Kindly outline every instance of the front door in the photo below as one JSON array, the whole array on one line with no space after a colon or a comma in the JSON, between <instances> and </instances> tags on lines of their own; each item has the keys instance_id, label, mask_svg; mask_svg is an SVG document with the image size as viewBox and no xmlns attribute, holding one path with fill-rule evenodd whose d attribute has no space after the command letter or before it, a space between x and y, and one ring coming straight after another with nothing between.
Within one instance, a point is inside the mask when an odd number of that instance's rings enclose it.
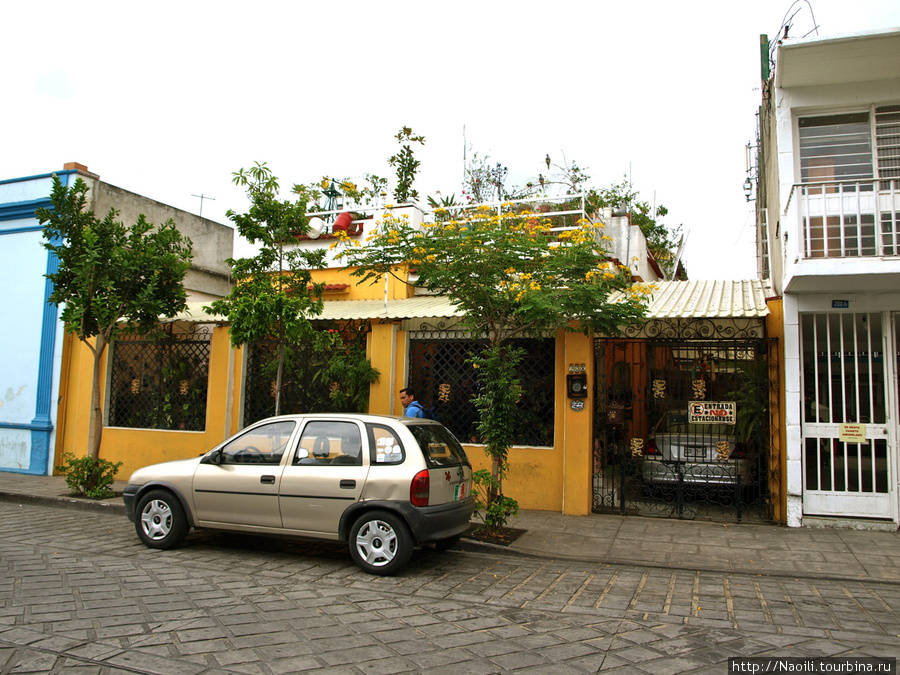
<instances>
[{"instance_id":1,"label":"front door","mask_svg":"<svg viewBox=\"0 0 900 675\"><path fill-rule=\"evenodd\" d=\"M202 463L198 465L193 482L194 502L198 524L206 525L228 524L255 527L280 528L282 523L278 500L278 494L282 473L282 457L289 449L289 443L296 426L294 420L283 420L256 425L221 447L217 463Z\"/></svg>"},{"instance_id":2,"label":"front door","mask_svg":"<svg viewBox=\"0 0 900 675\"><path fill-rule=\"evenodd\" d=\"M860 517L896 519L896 497L893 478L896 434L888 414L896 391L888 385L896 364L885 354L896 354L893 325L883 313L853 313L801 314L801 336L803 347L803 509L805 515Z\"/></svg>"}]
</instances>

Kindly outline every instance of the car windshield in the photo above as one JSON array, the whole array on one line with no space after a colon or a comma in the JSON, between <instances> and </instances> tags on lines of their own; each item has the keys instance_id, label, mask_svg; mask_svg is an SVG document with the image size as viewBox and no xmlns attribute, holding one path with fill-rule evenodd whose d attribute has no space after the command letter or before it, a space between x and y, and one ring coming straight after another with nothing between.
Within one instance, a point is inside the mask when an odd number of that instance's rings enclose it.
<instances>
[{"instance_id":1,"label":"car windshield","mask_svg":"<svg viewBox=\"0 0 900 675\"><path fill-rule=\"evenodd\" d=\"M455 466L461 464L471 466L461 443L444 427L437 424L410 424L409 428L415 437L425 456L427 464L433 467Z\"/></svg>"}]
</instances>

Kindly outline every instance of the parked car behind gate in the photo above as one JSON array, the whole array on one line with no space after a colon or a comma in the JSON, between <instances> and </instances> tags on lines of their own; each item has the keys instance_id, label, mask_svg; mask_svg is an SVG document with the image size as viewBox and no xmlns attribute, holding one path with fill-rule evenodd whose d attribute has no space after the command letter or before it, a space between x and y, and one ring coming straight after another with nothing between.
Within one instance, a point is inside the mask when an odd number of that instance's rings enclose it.
<instances>
[{"instance_id":1,"label":"parked car behind gate","mask_svg":"<svg viewBox=\"0 0 900 675\"><path fill-rule=\"evenodd\" d=\"M277 416L253 424L200 457L151 465L133 473L123 494L127 516L135 525L137 535L148 547L166 549L179 545L191 527L347 541L355 563L367 573L391 575L407 564L415 545L432 544L442 550L456 543L468 527L474 509L471 466L459 441L444 427L435 421L387 416L335 414Z\"/></svg>"},{"instance_id":2,"label":"parked car behind gate","mask_svg":"<svg viewBox=\"0 0 900 675\"><path fill-rule=\"evenodd\" d=\"M641 477L647 483L676 483L680 479L686 484L735 485L740 478L741 485L748 486L751 482L751 460L744 445L736 440L734 424L690 424L686 413L667 411L658 421L648 439L641 462Z\"/></svg>"}]
</instances>

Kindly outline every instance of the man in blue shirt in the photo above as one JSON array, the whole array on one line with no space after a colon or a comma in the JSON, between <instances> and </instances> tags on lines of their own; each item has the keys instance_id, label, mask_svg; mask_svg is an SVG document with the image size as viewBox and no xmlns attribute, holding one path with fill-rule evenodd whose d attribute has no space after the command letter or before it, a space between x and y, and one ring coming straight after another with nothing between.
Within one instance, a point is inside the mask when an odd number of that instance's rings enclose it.
<instances>
[{"instance_id":1,"label":"man in blue shirt","mask_svg":"<svg viewBox=\"0 0 900 675\"><path fill-rule=\"evenodd\" d=\"M424 417L424 410L419 402L415 400L415 393L411 388L407 387L408 388L401 389L399 393L400 401L404 408L404 416L419 418Z\"/></svg>"}]
</instances>

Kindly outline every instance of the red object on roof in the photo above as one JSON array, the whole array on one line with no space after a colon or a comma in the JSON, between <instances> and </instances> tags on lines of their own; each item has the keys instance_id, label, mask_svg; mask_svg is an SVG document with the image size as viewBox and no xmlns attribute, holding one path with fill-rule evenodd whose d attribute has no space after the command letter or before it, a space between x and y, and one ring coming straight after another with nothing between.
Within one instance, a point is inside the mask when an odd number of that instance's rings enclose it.
<instances>
[{"instance_id":1,"label":"red object on roof","mask_svg":"<svg viewBox=\"0 0 900 675\"><path fill-rule=\"evenodd\" d=\"M332 231L336 232L339 231L346 231L350 228L352 220L352 214L346 211L339 214L336 220L332 226Z\"/></svg>"}]
</instances>

